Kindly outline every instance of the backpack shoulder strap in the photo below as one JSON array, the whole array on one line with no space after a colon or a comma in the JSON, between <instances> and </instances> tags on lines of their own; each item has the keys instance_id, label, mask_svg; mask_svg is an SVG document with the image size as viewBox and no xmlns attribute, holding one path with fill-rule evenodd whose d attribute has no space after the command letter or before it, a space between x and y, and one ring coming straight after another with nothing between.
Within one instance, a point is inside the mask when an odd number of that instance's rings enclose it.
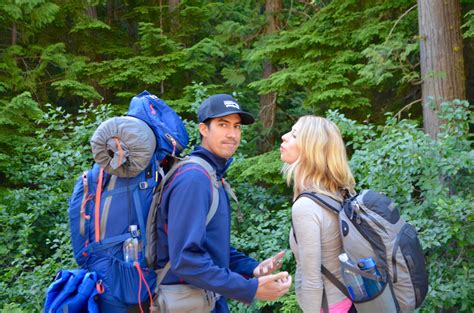
<instances>
[{"instance_id":1,"label":"backpack shoulder strap","mask_svg":"<svg viewBox=\"0 0 474 313\"><path fill-rule=\"evenodd\" d=\"M161 199L162 192L167 180L175 173L177 169L187 164L197 164L203 168L208 174L211 180L211 183L213 187L212 194L212 202L206 218L206 226L207 226L216 213L219 203L219 199L218 188L220 187L215 170L206 160L196 156L188 156L175 163L162 180L159 187L158 194L154 198L154 206L152 206L148 222L152 222L156 227L156 223L150 220L152 219L156 221L157 209L159 203ZM156 288L157 290L170 268L170 262L168 261L163 268L159 270L156 283ZM147 233L151 233L155 227L152 226L147 228ZM155 260L155 258L152 254L150 259Z\"/></svg>"},{"instance_id":2,"label":"backpack shoulder strap","mask_svg":"<svg viewBox=\"0 0 474 313\"><path fill-rule=\"evenodd\" d=\"M342 210L342 206L341 203L331 197L313 192L304 192L300 194L299 194L295 201L296 202L299 198L304 197L310 198L312 200L317 204L326 209L336 214L340 214L338 213ZM293 236L295 240L296 244L297 240L296 235L294 231L293 223L291 220L291 224L293 231Z\"/></svg>"},{"instance_id":3,"label":"backpack shoulder strap","mask_svg":"<svg viewBox=\"0 0 474 313\"><path fill-rule=\"evenodd\" d=\"M331 197L319 193L311 192L303 192L296 198L298 199L302 197L306 197L309 198L319 205L326 209L330 210L332 212L337 214L342 210L342 206L340 202L336 200Z\"/></svg>"},{"instance_id":4,"label":"backpack shoulder strap","mask_svg":"<svg viewBox=\"0 0 474 313\"><path fill-rule=\"evenodd\" d=\"M239 222L242 222L243 220L243 214L241 210L240 204L236 195L230 184L227 181L227 180L222 179L223 187L224 185L225 190L229 196L233 199L237 206L237 218Z\"/></svg>"},{"instance_id":5,"label":"backpack shoulder strap","mask_svg":"<svg viewBox=\"0 0 474 313\"><path fill-rule=\"evenodd\" d=\"M342 209L341 203L334 199L330 197L325 195L312 192L302 192L297 198L305 197L309 198L322 207L334 213L338 214ZM346 297L351 298L346 288L343 283L336 278L336 276L331 273L325 266L321 264L321 271L325 277L339 289ZM294 232L294 227L293 229L293 233L296 243L296 236ZM323 309L326 311L327 307Z\"/></svg>"},{"instance_id":6,"label":"backpack shoulder strap","mask_svg":"<svg viewBox=\"0 0 474 313\"><path fill-rule=\"evenodd\" d=\"M334 275L323 265L321 265L321 271L325 277L339 289L344 295L350 299L352 299L351 298L346 288L342 282L337 279L335 275Z\"/></svg>"},{"instance_id":7,"label":"backpack shoulder strap","mask_svg":"<svg viewBox=\"0 0 474 313\"><path fill-rule=\"evenodd\" d=\"M207 215L206 222L206 227L215 214L217 210L219 203L219 198L218 189L220 186L219 182L217 181L217 177L215 169L204 159L196 156L190 156L188 162L182 161L187 163L186 164L190 163L194 163L199 165L205 169L211 179L211 183L213 187L212 196L212 200L210 208Z\"/></svg>"}]
</instances>

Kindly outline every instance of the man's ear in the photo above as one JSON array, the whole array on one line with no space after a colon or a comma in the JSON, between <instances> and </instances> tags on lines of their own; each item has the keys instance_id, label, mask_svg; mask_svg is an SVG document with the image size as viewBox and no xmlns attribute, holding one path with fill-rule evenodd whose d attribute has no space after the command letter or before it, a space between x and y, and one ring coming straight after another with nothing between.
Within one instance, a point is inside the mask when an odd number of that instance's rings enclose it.
<instances>
[{"instance_id":1,"label":"man's ear","mask_svg":"<svg viewBox=\"0 0 474 313\"><path fill-rule=\"evenodd\" d=\"M206 124L204 123L199 123L199 131L202 137L207 137L208 132L208 128Z\"/></svg>"}]
</instances>

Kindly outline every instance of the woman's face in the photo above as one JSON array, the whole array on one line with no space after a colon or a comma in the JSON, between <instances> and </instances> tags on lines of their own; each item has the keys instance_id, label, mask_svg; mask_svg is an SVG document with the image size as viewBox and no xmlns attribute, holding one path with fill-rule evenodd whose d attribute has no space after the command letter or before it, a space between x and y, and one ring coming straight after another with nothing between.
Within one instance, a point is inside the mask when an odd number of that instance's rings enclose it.
<instances>
[{"instance_id":1,"label":"woman's face","mask_svg":"<svg viewBox=\"0 0 474 313\"><path fill-rule=\"evenodd\" d=\"M280 152L281 156L280 157L283 162L290 164L294 163L299 157L299 149L297 145L296 139L298 135L299 127L299 123L297 122L290 131L282 136L282 143L280 147Z\"/></svg>"}]
</instances>

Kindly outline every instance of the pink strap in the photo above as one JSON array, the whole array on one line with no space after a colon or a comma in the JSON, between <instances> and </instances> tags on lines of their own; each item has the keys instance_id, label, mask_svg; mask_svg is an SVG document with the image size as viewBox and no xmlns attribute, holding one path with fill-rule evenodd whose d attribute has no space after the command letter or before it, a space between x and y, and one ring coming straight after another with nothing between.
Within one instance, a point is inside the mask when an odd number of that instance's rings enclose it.
<instances>
[{"instance_id":1,"label":"pink strap","mask_svg":"<svg viewBox=\"0 0 474 313\"><path fill-rule=\"evenodd\" d=\"M345 299L337 303L330 305L328 308L329 313L347 313L350 309L352 305L352 301L348 298L345 298ZM325 310L321 309L320 313L324 313L324 311Z\"/></svg>"}]
</instances>

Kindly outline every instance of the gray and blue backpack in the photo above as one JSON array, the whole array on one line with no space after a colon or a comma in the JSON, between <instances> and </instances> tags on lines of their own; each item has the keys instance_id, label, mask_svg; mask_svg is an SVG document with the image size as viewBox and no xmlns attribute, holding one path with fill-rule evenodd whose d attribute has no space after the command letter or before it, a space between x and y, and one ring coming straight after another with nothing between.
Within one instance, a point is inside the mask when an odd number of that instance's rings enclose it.
<instances>
[{"instance_id":1,"label":"gray and blue backpack","mask_svg":"<svg viewBox=\"0 0 474 313\"><path fill-rule=\"evenodd\" d=\"M358 312L381 313L411 312L420 307L428 292L428 276L426 270L424 254L418 238L416 229L402 218L396 204L384 194L369 190L364 190L357 195L348 197L342 204L330 197L319 193L304 192L298 197L307 197L311 199L322 207L338 215L340 233L343 249L346 254L353 262L352 266L345 264L341 265L355 274L359 274L363 279L366 286L378 283L379 288L372 294L367 293L367 298L352 300ZM340 281L326 267L322 266L321 271L331 282L348 297L352 298L345 285ZM369 273L360 268L360 260L373 260L378 271L377 275ZM327 311L327 300L324 296L323 301L324 311Z\"/></svg>"},{"instance_id":2,"label":"gray and blue backpack","mask_svg":"<svg viewBox=\"0 0 474 313\"><path fill-rule=\"evenodd\" d=\"M98 286L101 292L99 296L104 303L117 304L124 306L139 304L147 300L156 283L155 271L147 267L144 252L147 248L146 229L148 215L152 201L161 180L165 176L164 163L179 154L188 145L188 135L180 118L165 102L145 91L132 98L127 116L112 118L102 123L91 138L92 150L96 164L78 179L69 202L69 220L74 257L81 268L97 273ZM135 262L124 262L123 242L132 237L139 239L142 248Z\"/></svg>"}]
</instances>

